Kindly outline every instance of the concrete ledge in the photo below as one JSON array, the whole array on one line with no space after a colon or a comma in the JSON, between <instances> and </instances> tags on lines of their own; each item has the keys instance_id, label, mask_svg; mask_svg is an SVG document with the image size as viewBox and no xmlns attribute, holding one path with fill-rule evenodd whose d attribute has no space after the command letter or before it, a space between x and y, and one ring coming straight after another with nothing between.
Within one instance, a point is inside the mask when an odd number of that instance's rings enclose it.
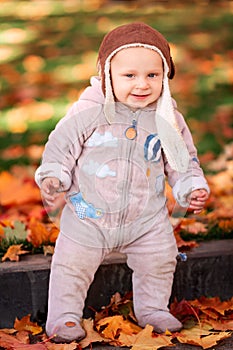
<instances>
[{"instance_id":1,"label":"concrete ledge","mask_svg":"<svg viewBox=\"0 0 233 350\"><path fill-rule=\"evenodd\" d=\"M5 262L0 264L0 328L8 327L12 327L16 316L20 318L30 313L33 319L43 323L46 319L47 305L48 285L50 269L51 257L40 255L34 255L32 256L22 256L20 262ZM218 296L223 300L227 300L233 296L233 240L202 242L200 246L187 253L188 259L186 262L179 261L176 270L171 299L172 301L175 297L179 300L184 298L188 300L197 298L203 295L208 296ZM127 267L125 255L117 253L111 253L97 271L95 278L89 290L84 311L84 316L89 317L93 315L92 309L98 310L104 305L108 304L111 296L117 291L123 294L132 289L131 279L132 275L132 271Z\"/></svg>"}]
</instances>

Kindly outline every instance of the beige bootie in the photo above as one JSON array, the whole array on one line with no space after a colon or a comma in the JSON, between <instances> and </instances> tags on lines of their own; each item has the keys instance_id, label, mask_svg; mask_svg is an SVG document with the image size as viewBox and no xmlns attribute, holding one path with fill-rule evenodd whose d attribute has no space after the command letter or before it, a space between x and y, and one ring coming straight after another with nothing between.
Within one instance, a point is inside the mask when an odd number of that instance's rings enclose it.
<instances>
[{"instance_id":1,"label":"beige bootie","mask_svg":"<svg viewBox=\"0 0 233 350\"><path fill-rule=\"evenodd\" d=\"M158 333L162 333L168 330L171 332L175 332L180 330L182 327L182 323L171 314L167 311L158 310L158 311L153 312L153 314L145 316L142 316L140 320L138 322L141 327L145 327L147 323L148 324L152 325L154 327L154 331Z\"/></svg>"},{"instance_id":2,"label":"beige bootie","mask_svg":"<svg viewBox=\"0 0 233 350\"><path fill-rule=\"evenodd\" d=\"M49 337L52 337L52 340L57 343L68 343L73 341L76 340L78 341L82 339L86 336L86 334L84 330L79 323L78 323L71 321L70 322L66 322L62 324L60 324L54 325L53 329L48 330L50 329L47 328L46 332Z\"/></svg>"}]
</instances>

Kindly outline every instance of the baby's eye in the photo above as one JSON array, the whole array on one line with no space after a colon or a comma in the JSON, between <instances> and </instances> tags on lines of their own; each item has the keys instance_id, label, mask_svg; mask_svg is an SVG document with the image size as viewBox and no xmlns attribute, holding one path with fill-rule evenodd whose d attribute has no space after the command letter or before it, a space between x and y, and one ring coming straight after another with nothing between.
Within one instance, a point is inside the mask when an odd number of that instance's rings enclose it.
<instances>
[{"instance_id":1,"label":"baby's eye","mask_svg":"<svg viewBox=\"0 0 233 350\"><path fill-rule=\"evenodd\" d=\"M131 78L133 77L133 74L129 74L131 73L127 74L126 73L126 77Z\"/></svg>"},{"instance_id":2,"label":"baby's eye","mask_svg":"<svg viewBox=\"0 0 233 350\"><path fill-rule=\"evenodd\" d=\"M153 78L158 76L158 73L152 73L148 74L148 77Z\"/></svg>"}]
</instances>

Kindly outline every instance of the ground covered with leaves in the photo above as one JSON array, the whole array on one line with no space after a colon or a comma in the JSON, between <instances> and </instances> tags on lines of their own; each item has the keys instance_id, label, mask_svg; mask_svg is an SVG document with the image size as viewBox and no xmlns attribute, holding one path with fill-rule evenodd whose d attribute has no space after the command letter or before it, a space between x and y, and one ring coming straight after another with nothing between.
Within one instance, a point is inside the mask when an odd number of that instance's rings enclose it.
<instances>
[{"instance_id":1,"label":"ground covered with leaves","mask_svg":"<svg viewBox=\"0 0 233 350\"><path fill-rule=\"evenodd\" d=\"M197 300L189 301L173 302L170 309L172 314L182 321L184 327L180 332L172 333L168 330L162 334L155 334L151 325L147 325L143 329L137 325L133 311L131 294L127 294L122 298L117 292L112 298L110 304L95 314L95 319L82 319L82 325L86 332L86 337L78 343L75 341L69 344L55 344L52 340L53 337L48 338L41 326L36 323L31 322L29 314L20 320L16 319L12 329L4 329L0 330L0 348L8 350L31 350L67 350L82 349L97 343L119 347L128 347L133 350L156 350L165 347L172 347L175 343L189 344L199 346L203 349L208 349L216 345L220 341L231 337L233 333L233 298L228 301L221 302L219 298L201 298Z\"/></svg>"}]
</instances>

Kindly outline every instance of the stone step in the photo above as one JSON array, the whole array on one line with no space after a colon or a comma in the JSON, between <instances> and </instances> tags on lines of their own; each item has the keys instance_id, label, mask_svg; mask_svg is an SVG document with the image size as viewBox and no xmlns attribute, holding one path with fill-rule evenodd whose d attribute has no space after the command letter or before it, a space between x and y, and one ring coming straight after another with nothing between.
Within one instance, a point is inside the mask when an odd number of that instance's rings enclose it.
<instances>
[{"instance_id":1,"label":"stone step","mask_svg":"<svg viewBox=\"0 0 233 350\"><path fill-rule=\"evenodd\" d=\"M20 262L5 262L0 264L0 328L8 328L13 326L15 318L21 318L26 315L31 314L33 319L43 323L46 318L47 307L48 285L50 270L51 257L41 255L21 256ZM222 240L216 241L203 242L197 247L186 253L188 258L186 262L178 261L177 267L175 275L171 299L172 301L175 297L179 300L184 299L190 300L204 296L218 296L223 300L227 300L233 296L233 240ZM84 313L84 317L89 317L93 316L93 309L98 310L103 306L108 304L112 295L117 291L123 295L132 289L131 276L132 278L132 272L128 267L126 263L126 257L118 253L111 253L99 268L96 273L95 278L88 292Z\"/></svg>"}]
</instances>

